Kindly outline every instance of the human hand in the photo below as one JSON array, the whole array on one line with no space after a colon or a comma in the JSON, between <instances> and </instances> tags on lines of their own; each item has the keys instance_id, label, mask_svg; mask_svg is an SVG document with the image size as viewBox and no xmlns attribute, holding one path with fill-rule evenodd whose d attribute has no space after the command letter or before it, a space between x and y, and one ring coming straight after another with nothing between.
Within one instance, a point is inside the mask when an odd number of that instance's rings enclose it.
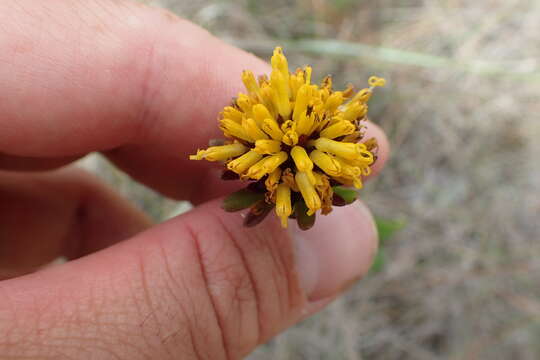
<instances>
[{"instance_id":1,"label":"human hand","mask_svg":"<svg viewBox=\"0 0 540 360\"><path fill-rule=\"evenodd\" d=\"M0 358L101 359L238 359L291 325L321 309L367 271L376 248L376 231L370 214L363 205L335 209L330 216L318 218L315 228L307 232L283 230L273 216L254 229L243 228L239 215L223 213L216 198L231 191L232 182L222 183L217 176L218 170L205 163L188 161L188 154L220 134L215 120L222 107L241 89L240 74L244 68L259 73L268 72L268 66L259 59L227 45L197 27L166 12L125 1L22 0L0 3L0 224L0 268L3 279L0 283ZM92 151L100 151L135 179L171 197L190 200L199 205L193 211L154 227L144 215L90 175L66 165ZM379 138L380 150L375 173L387 158L388 144L382 130L370 124L370 135ZM59 256L64 256L73 261L28 274Z\"/></svg>"}]
</instances>

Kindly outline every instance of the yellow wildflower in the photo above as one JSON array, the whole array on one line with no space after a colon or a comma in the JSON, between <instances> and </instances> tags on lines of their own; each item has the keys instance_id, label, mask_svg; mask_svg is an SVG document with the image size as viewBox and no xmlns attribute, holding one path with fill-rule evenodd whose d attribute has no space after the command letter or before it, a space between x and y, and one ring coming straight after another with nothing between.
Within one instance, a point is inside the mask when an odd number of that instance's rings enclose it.
<instances>
[{"instance_id":1,"label":"yellow wildflower","mask_svg":"<svg viewBox=\"0 0 540 360\"><path fill-rule=\"evenodd\" d=\"M312 68L307 66L290 74L287 60L279 46L274 52L271 60L272 74L257 77L250 71L245 71L240 75L247 91L238 95L231 106L226 106L220 114L219 125L225 136L231 139L223 145L210 147L190 156L190 160L224 161L232 175L251 182L247 188L230 196L227 203L232 211L252 206L247 225L259 223L258 217L267 215L273 207L283 227L287 227L289 217L295 217L302 229L308 229L318 211L324 216L332 211L332 206L340 206L353 200L339 199L336 186L362 187L362 179L371 173L371 167L376 159L375 152L378 148L375 139L363 140L369 102L375 88L385 85L385 79L373 76L367 81L370 86L355 93L351 85L343 91L334 91L331 77L325 77L320 86L312 83ZM234 196L244 196L235 203ZM311 220L306 223L301 223L307 218Z\"/></svg>"}]
</instances>

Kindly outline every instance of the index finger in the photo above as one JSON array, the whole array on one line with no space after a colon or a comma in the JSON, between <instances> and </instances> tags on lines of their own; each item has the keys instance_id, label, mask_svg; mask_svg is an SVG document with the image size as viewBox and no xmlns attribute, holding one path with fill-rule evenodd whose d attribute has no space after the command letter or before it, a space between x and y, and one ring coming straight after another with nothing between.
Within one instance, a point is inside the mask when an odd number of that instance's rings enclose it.
<instances>
[{"instance_id":1,"label":"index finger","mask_svg":"<svg viewBox=\"0 0 540 360\"><path fill-rule=\"evenodd\" d=\"M228 45L188 22L157 9L152 9L130 2L95 1L90 3L61 1L39 2L24 0L0 4L0 21L3 25L0 35L0 119L0 152L13 156L55 158L81 155L94 151L103 151L121 167L137 179L170 196L193 199L194 194L205 193L212 196L226 190L216 183L214 171L205 164L187 161L187 155L199 147L205 146L210 138L221 137L215 120L219 112L242 87L239 74L246 68L260 74L268 71L267 65L256 57Z\"/></svg>"}]
</instances>

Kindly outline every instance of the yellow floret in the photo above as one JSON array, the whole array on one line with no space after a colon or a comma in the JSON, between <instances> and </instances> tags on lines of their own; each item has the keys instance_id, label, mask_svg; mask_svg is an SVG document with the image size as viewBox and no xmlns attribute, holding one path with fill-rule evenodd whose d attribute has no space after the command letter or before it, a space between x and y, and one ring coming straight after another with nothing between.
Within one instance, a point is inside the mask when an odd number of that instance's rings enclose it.
<instances>
[{"instance_id":1,"label":"yellow floret","mask_svg":"<svg viewBox=\"0 0 540 360\"><path fill-rule=\"evenodd\" d=\"M363 150L361 144L351 143L345 143L325 138L319 138L311 143L319 150L339 156L349 160L355 160L361 157Z\"/></svg>"},{"instance_id":2,"label":"yellow floret","mask_svg":"<svg viewBox=\"0 0 540 360\"><path fill-rule=\"evenodd\" d=\"M261 160L263 156L255 151L250 151L232 161L227 164L228 169L238 174L242 174L246 171L252 166Z\"/></svg>"},{"instance_id":3,"label":"yellow floret","mask_svg":"<svg viewBox=\"0 0 540 360\"><path fill-rule=\"evenodd\" d=\"M320 198L317 193L314 186L310 180L307 174L303 172L297 172L295 176L296 183L308 208L308 215L312 215L321 208L321 202Z\"/></svg>"},{"instance_id":4,"label":"yellow floret","mask_svg":"<svg viewBox=\"0 0 540 360\"><path fill-rule=\"evenodd\" d=\"M272 140L257 140L255 143L255 147L253 151L257 152L264 155L267 154L275 154L281 151L281 143L280 141Z\"/></svg>"},{"instance_id":5,"label":"yellow floret","mask_svg":"<svg viewBox=\"0 0 540 360\"><path fill-rule=\"evenodd\" d=\"M198 150L196 155L190 155L190 160L200 160L204 159L210 161L222 161L227 160L231 158L239 156L243 154L250 149L239 143L234 143L227 145L210 147L205 150Z\"/></svg>"},{"instance_id":6,"label":"yellow floret","mask_svg":"<svg viewBox=\"0 0 540 360\"><path fill-rule=\"evenodd\" d=\"M320 168L327 174L331 176L338 176L341 172L341 166L339 162L333 157L319 150L313 150L310 155L310 159Z\"/></svg>"},{"instance_id":7,"label":"yellow floret","mask_svg":"<svg viewBox=\"0 0 540 360\"><path fill-rule=\"evenodd\" d=\"M277 188L276 203L275 211L278 217L280 217L282 226L283 228L287 228L289 216L292 214L291 197L291 189L285 184L279 184Z\"/></svg>"}]
</instances>

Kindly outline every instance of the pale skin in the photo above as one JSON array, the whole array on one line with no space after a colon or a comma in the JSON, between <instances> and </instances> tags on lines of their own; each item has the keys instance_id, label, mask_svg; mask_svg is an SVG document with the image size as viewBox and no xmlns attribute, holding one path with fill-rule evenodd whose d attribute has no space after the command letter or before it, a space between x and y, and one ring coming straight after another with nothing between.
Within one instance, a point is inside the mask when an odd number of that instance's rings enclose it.
<instances>
[{"instance_id":1,"label":"pale skin","mask_svg":"<svg viewBox=\"0 0 540 360\"><path fill-rule=\"evenodd\" d=\"M239 184L220 182L217 168L205 162L188 161L188 155L205 146L209 138L221 137L215 120L218 113L241 88L240 71L250 69L257 74L269 72L266 62L224 43L198 27L167 12L128 1L20 0L0 2L0 294L0 359L240 359L279 332L323 308L353 282L366 273L378 243L369 212L359 205L339 209L317 222L316 232L300 234L293 229L283 231L277 218L272 217L254 229L244 229L239 214L226 214L220 208L221 197ZM133 178L172 198L192 200L197 206L193 211L158 225L94 177L68 164L92 151L100 151ZM388 155L387 139L378 127L370 123L368 135L377 137L381 146L374 174L380 170ZM62 265L42 267L61 255L72 260Z\"/></svg>"}]
</instances>

